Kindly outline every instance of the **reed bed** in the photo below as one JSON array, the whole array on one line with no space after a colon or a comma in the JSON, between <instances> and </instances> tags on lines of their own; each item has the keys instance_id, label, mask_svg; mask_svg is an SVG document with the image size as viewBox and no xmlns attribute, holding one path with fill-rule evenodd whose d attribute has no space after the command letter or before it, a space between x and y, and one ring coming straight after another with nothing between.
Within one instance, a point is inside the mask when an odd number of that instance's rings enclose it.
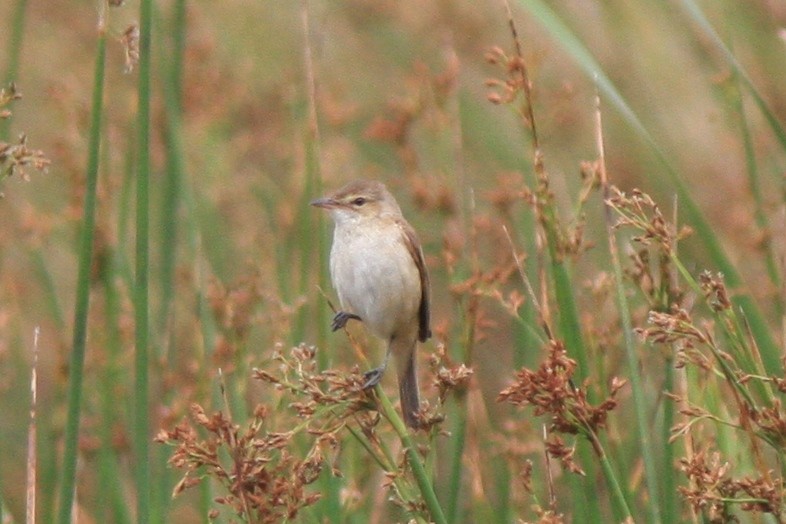
<instances>
[{"instance_id":1,"label":"reed bed","mask_svg":"<svg viewBox=\"0 0 786 524\"><path fill-rule=\"evenodd\" d=\"M283 2L271 3L102 2L46 7L19 0L0 5L3 91L0 95L0 265L0 406L0 522L498 522L782 522L786 520L784 374L786 222L786 140L782 68L784 9L764 2L608 2L596 5L525 0L514 2ZM433 287L433 339L421 346L422 430L410 431L400 418L392 379L365 392L362 375L383 351L358 323L333 334L328 328L335 302L327 271L331 225L307 203L332 188L359 177L381 179L391 188L422 240Z\"/></svg>"}]
</instances>

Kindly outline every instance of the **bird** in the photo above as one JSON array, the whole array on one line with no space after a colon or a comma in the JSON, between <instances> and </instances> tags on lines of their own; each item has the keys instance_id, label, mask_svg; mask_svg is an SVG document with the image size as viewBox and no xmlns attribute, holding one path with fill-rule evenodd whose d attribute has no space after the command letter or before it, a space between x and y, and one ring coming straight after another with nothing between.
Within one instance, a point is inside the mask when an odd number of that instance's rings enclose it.
<instances>
[{"instance_id":1,"label":"bird","mask_svg":"<svg viewBox=\"0 0 786 524\"><path fill-rule=\"evenodd\" d=\"M415 230L404 218L396 200L383 183L370 180L357 180L347 184L328 196L314 200L309 204L328 211L335 224L330 255L330 271L332 283L338 296L341 308L335 315L331 324L332 332L342 328L351 320L358 320L364 323L372 334L387 342L387 348L383 362L380 366L365 373L363 388L367 389L379 384L392 355L397 372L401 407L404 420L409 427L417 429L420 423L416 414L421 409L416 364L416 348L418 342L424 342L431 336L430 323L430 282L421 245Z\"/></svg>"}]
</instances>

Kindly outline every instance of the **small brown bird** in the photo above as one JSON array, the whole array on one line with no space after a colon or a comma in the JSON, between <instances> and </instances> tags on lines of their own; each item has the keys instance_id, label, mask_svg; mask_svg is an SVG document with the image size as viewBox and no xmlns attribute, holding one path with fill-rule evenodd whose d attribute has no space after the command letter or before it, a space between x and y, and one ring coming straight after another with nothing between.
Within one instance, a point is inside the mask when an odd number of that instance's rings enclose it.
<instances>
[{"instance_id":1,"label":"small brown bird","mask_svg":"<svg viewBox=\"0 0 786 524\"><path fill-rule=\"evenodd\" d=\"M373 387L381 380L391 354L396 362L402 410L406 425L415 428L419 425L415 415L420 405L415 354L417 342L430 338L429 279L420 243L414 230L404 218L395 199L381 182L360 180L349 183L330 196L312 201L311 205L327 209L335 223L334 237L330 257L331 278L339 298L342 310L335 315L331 326L333 331L340 329L351 319L362 320L373 334L387 341L388 348L382 365L366 373L364 388Z\"/></svg>"}]
</instances>

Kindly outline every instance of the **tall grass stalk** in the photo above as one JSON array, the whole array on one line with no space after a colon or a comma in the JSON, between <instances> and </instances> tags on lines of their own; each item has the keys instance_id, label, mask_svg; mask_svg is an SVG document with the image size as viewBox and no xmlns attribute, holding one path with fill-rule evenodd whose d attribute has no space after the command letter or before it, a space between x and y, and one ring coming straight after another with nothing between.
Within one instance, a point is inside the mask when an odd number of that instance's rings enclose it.
<instances>
[{"instance_id":1,"label":"tall grass stalk","mask_svg":"<svg viewBox=\"0 0 786 524\"><path fill-rule=\"evenodd\" d=\"M119 330L122 298L117 285L117 278L119 274L120 261L125 255L123 249L114 249L107 268L102 272L105 301L105 314L103 321L106 327L105 346L106 361L99 382L101 390L101 399L100 406L103 418L100 430L101 447L98 453L100 488L99 493L101 498L107 502L105 519L120 524L127 524L131 522L128 504L124 494L124 486L119 457L115 447L115 429L119 421L124 420L129 410L118 409L117 384L123 382L125 374L122 367L123 340ZM128 199L121 195L121 202Z\"/></svg>"},{"instance_id":2,"label":"tall grass stalk","mask_svg":"<svg viewBox=\"0 0 786 524\"><path fill-rule=\"evenodd\" d=\"M18 81L20 60L22 46L23 40L27 0L17 0L11 19L10 26L10 40L7 45L8 55L8 61L4 79L4 86ZM0 118L0 141L8 141L10 133L10 119L6 119ZM0 517L2 517L2 506L0 503Z\"/></svg>"},{"instance_id":3,"label":"tall grass stalk","mask_svg":"<svg viewBox=\"0 0 786 524\"><path fill-rule=\"evenodd\" d=\"M135 456L135 478L137 501L137 522L144 524L150 523L150 510L151 488L149 442L150 438L149 405L149 205L151 70L152 0L140 0L140 13L137 143L136 224L134 301L135 319L135 372L133 433Z\"/></svg>"},{"instance_id":4,"label":"tall grass stalk","mask_svg":"<svg viewBox=\"0 0 786 524\"><path fill-rule=\"evenodd\" d=\"M307 211L309 202L322 194L322 174L319 124L317 108L316 76L311 38L311 30L309 0L300 0L300 10L304 42L303 51L307 111L303 136L305 155L305 182L299 205L302 212L297 214L301 243L300 292L301 296L308 295L309 277L315 262L310 255L316 250L317 255L316 263L320 269L321 282L327 281L325 260L327 252L322 232L324 220L319 212L315 216ZM305 308L300 308L293 335L296 340L302 340L305 334L305 326L309 316L313 314ZM325 300L317 300L316 318L321 319L326 318L327 310ZM317 322L318 340L326 341L327 329L325 322ZM325 352L319 352L318 357L320 367L324 369L328 364Z\"/></svg>"},{"instance_id":5,"label":"tall grass stalk","mask_svg":"<svg viewBox=\"0 0 786 524\"><path fill-rule=\"evenodd\" d=\"M583 379L589 375L589 363L579 320L578 311L568 270L565 264L564 254L559 251L560 226L555 202L550 192L548 175L546 171L540 146L532 100L531 83L510 5L506 2L509 27L519 62L516 70L521 76L520 83L523 94L521 114L525 128L529 129L532 154L532 166L537 187L535 191L539 203L535 213L544 235L550 266L550 276L557 308L559 312L558 323L558 333L552 333L548 320L544 318L543 326L547 331L548 338L558 337L563 340L568 354L578 362L579 378ZM595 486L580 480L573 474L571 482L577 495L572 501L574 518L592 522L600 521L601 517L599 502L595 492ZM579 441L577 445L579 455L589 479L595 477L595 467L592 455L587 442ZM587 394L591 403L596 396L591 388Z\"/></svg>"},{"instance_id":6,"label":"tall grass stalk","mask_svg":"<svg viewBox=\"0 0 786 524\"><path fill-rule=\"evenodd\" d=\"M431 515L432 522L436 524L446 524L448 521L438 500L431 480L427 474L415 443L403 421L380 386L376 385L375 390L379 399L382 412L391 423L399 437L405 449L407 461L410 466L425 503Z\"/></svg>"},{"instance_id":7,"label":"tall grass stalk","mask_svg":"<svg viewBox=\"0 0 786 524\"><path fill-rule=\"evenodd\" d=\"M471 239L465 246L462 259L469 262L460 266L451 279L455 283L468 277L466 273L477 269L477 252L476 231L472 224L475 217L475 194L467 185L463 145L462 102L459 95L460 90L456 88L451 91L448 102L448 107L450 122L451 164L449 168L454 177L459 198L459 213L463 231L469 232ZM463 391L453 397L448 418L453 424L451 430L452 444L449 456L449 478L445 505L449 522L459 522L460 496L464 470L464 455L466 440L468 412L467 407L468 392ZM476 296L468 294L466 308L463 300L458 300L457 309L463 312L461 316L464 333L459 334L460 343L456 344L452 357L458 362L463 362L471 368L477 319ZM449 67L460 62L452 45L447 45L444 54Z\"/></svg>"},{"instance_id":8,"label":"tall grass stalk","mask_svg":"<svg viewBox=\"0 0 786 524\"><path fill-rule=\"evenodd\" d=\"M418 482L414 487L406 476L398 474L400 470L395 453L384 439L373 438L373 443L366 433L349 425L344 427L359 442L363 449L385 473L391 475L391 481L403 501L416 501L421 488ZM383 405L384 400L380 399L381 411L386 417L396 417L400 421L397 413L387 398L387 404L391 411ZM413 515L414 520L420 524L430 522L418 514ZM379 396L386 395L379 387L376 391ZM345 519L346 515L339 514L338 518ZM407 454L407 462L411 458ZM421 497L425 499L425 495L421 493ZM392 425L396 424L390 419ZM425 465L423 471L425 472Z\"/></svg>"},{"instance_id":9,"label":"tall grass stalk","mask_svg":"<svg viewBox=\"0 0 786 524\"><path fill-rule=\"evenodd\" d=\"M106 41L106 24L105 13L101 12L98 24L98 38L93 87L84 208L80 235L79 264L77 277L72 350L70 357L68 391L68 408L64 442L64 451L60 487L60 502L58 520L60 524L70 524L76 481L76 471L84 365L89 307L90 279L94 239L97 179L98 175L105 71Z\"/></svg>"},{"instance_id":10,"label":"tall grass stalk","mask_svg":"<svg viewBox=\"0 0 786 524\"><path fill-rule=\"evenodd\" d=\"M464 455L467 425L467 393L460 396L456 396L450 406L449 420L453 420L451 431L452 438L449 455L449 470L446 495L447 518L449 522L462 521L459 517L461 499L460 495L464 469ZM452 357L458 362L462 362L471 367L478 312L478 295L472 292L459 298L455 307L459 318L457 338L459 342L455 347ZM462 210L464 219L463 224L470 237L463 255L465 261L452 276L452 283L456 284L479 272L478 263L477 230L471 225L475 218L475 204L474 193L468 193L463 201Z\"/></svg>"},{"instance_id":11,"label":"tall grass stalk","mask_svg":"<svg viewBox=\"0 0 786 524\"><path fill-rule=\"evenodd\" d=\"M564 253L559 252L560 225L556 204L550 194L548 174L546 172L539 140L533 106L530 80L511 10L509 5L506 1L509 24L518 57L521 64L520 69L524 101L523 118L530 131L534 173L542 206L538 211L538 217L544 230L551 267L551 277L559 312L559 334L564 340L570 354L579 362L580 379L589 375L589 362L582 334L577 305L573 292L573 286L566 266Z\"/></svg>"},{"instance_id":12,"label":"tall grass stalk","mask_svg":"<svg viewBox=\"0 0 786 524\"><path fill-rule=\"evenodd\" d=\"M160 289L161 303L157 329L159 333L165 334L171 319L171 309L174 298L174 281L176 262L180 196L185 167L180 118L179 101L179 93L175 91L174 72L170 72L171 81L164 86L165 96L166 125L165 138L167 159L161 206L161 225L160 236L161 262Z\"/></svg>"},{"instance_id":13,"label":"tall grass stalk","mask_svg":"<svg viewBox=\"0 0 786 524\"><path fill-rule=\"evenodd\" d=\"M607 454L600 445L599 441L595 440L593 443L605 478L609 486L611 503L616 522L633 522L633 516L622 489L622 487L618 480L618 476Z\"/></svg>"},{"instance_id":14,"label":"tall grass stalk","mask_svg":"<svg viewBox=\"0 0 786 524\"><path fill-rule=\"evenodd\" d=\"M630 308L628 303L614 224L612 208L606 203L604 207L608 247L613 270L616 296L622 327L624 348L627 359L629 376L632 389L637 424L636 428L644 467L647 487L649 494L647 506L650 514L650 523L660 523L661 519L658 474L655 462L653 445L651 441L650 420L647 407L643 381L639 369L639 359L637 355L637 345L634 339ZM600 105L600 97L596 95L596 145L598 156L598 167L604 202L608 201L610 194L609 182L605 162L605 149L603 139L602 117Z\"/></svg>"},{"instance_id":15,"label":"tall grass stalk","mask_svg":"<svg viewBox=\"0 0 786 524\"><path fill-rule=\"evenodd\" d=\"M170 80L163 85L166 122L164 137L166 145L166 172L163 183L163 197L161 203L160 255L161 259L160 288L160 311L156 333L160 334L157 340L159 358L168 365L175 365L175 355L172 349L176 347L175 331L171 329L175 324L174 312L175 290L175 270L177 261L179 214L185 169L184 148L181 123L182 113L181 96L186 30L185 1L179 0L175 3L172 21L168 26L172 34L173 53L170 57L162 56L163 76ZM168 454L165 448L156 448L155 461L157 485L153 491L152 508L153 521L160 523L165 523L172 485L171 474L167 467ZM173 398L173 391L169 390L163 392L167 403ZM161 42L166 42L164 31L158 31L157 36Z\"/></svg>"},{"instance_id":16,"label":"tall grass stalk","mask_svg":"<svg viewBox=\"0 0 786 524\"><path fill-rule=\"evenodd\" d=\"M309 213L308 203L322 193L322 173L319 124L317 105L317 82L311 38L311 22L309 0L301 0L300 9L303 37L303 53L307 107L306 125L304 135L305 157L305 183L300 204L300 210L301 252L301 295L314 296L308 289L312 284L310 277L313 273L314 261L310 255L316 251L316 265L320 284L327 281L326 247L322 213ZM325 497L318 507L331 522L339 523L342 517L340 495L341 480L334 476L325 474L320 478L320 483L325 493ZM311 313L316 320L317 338L324 346L327 339L327 323L322 320L328 318L327 302L321 298L316 301L316 311ZM305 308L300 309L297 325L302 326L294 333L300 341L305 334L305 324L309 311ZM327 352L321 351L316 355L320 369L325 369L328 364Z\"/></svg>"},{"instance_id":17,"label":"tall grass stalk","mask_svg":"<svg viewBox=\"0 0 786 524\"><path fill-rule=\"evenodd\" d=\"M187 259L193 261L191 267L195 280L193 302L195 306L199 329L198 343L194 349L193 360L203 363L195 397L200 398L211 398L213 406L221 406L221 400L218 389L214 386L211 364L213 359L218 330L205 291L208 287L208 275L209 257L205 254L204 242L200 228L204 204L198 197L197 187L188 176L183 162L180 197L183 208L183 229L185 234ZM211 508L215 497L215 490L212 482L200 482L197 506L199 514L207 515ZM168 120L169 134L175 147L183 150L182 118ZM174 99L182 94L182 90L175 90L175 83L163 91L168 100L166 104L168 111L174 108Z\"/></svg>"}]
</instances>

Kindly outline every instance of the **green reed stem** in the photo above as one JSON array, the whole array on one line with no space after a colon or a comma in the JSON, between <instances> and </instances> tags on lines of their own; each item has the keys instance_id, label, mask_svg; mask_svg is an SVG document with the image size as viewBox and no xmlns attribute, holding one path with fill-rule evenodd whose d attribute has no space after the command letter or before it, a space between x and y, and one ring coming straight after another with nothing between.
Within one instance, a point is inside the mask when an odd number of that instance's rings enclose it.
<instances>
[{"instance_id":1,"label":"green reed stem","mask_svg":"<svg viewBox=\"0 0 786 524\"><path fill-rule=\"evenodd\" d=\"M163 85L166 122L164 137L166 148L166 170L162 186L160 244L160 312L158 316L156 329L158 344L157 356L168 365L174 365L175 355L172 349L177 344L175 331L171 327L175 325L175 272L178 248L179 215L185 172L184 148L181 125L181 85L185 32L185 11L183 0L179 0L175 6L174 20L169 28L173 33L174 54L163 69L163 75L170 80ZM152 491L151 510L153 522L160 523L166 522L172 484L171 474L167 467L168 451L159 447L154 453L155 485ZM164 402L170 400L175 392L169 389L162 392ZM158 31L156 36L165 41L164 31Z\"/></svg>"},{"instance_id":2,"label":"green reed stem","mask_svg":"<svg viewBox=\"0 0 786 524\"><path fill-rule=\"evenodd\" d=\"M449 463L446 497L446 505L448 522L459 522L463 520L459 517L460 493L464 470L464 455L467 426L467 402L466 393L454 395L450 407L449 419L454 419L450 432L453 437L450 442ZM457 309L462 318L458 325L461 332L458 336L460 343L455 345L452 357L456 362L464 362L467 366L472 367L474 342L476 335L477 313L478 309L477 296L470 295L457 302ZM452 280L457 282L469 277L473 269L466 267L456 272ZM471 250L467 257L472 265L476 265L476 256L477 250L474 233L472 235Z\"/></svg>"},{"instance_id":3,"label":"green reed stem","mask_svg":"<svg viewBox=\"0 0 786 524\"><path fill-rule=\"evenodd\" d=\"M123 381L125 375L121 358L123 343L118 327L120 323L121 298L116 280L122 250L114 249L106 269L102 273L102 283L105 297L104 320L106 327L106 341L104 350L106 361L100 377L102 422L100 430L101 446L98 454L100 479L99 497L108 502L107 513L112 516L106 519L120 524L127 524L132 521L129 509L124 493L124 487L119 458L113 441L116 424L126 414L124 410L118 408L117 385Z\"/></svg>"},{"instance_id":4,"label":"green reed stem","mask_svg":"<svg viewBox=\"0 0 786 524\"><path fill-rule=\"evenodd\" d=\"M99 162L105 69L106 43L106 30L103 17L99 21L96 62L94 73L85 196L82 227L80 233L79 265L77 278L73 341L69 368L70 374L68 386L68 409L65 436L65 440L58 520L60 524L70 524L76 481L76 471L83 377L89 307L90 281L95 225L96 192Z\"/></svg>"},{"instance_id":5,"label":"green reed stem","mask_svg":"<svg viewBox=\"0 0 786 524\"><path fill-rule=\"evenodd\" d=\"M535 210L537 217L545 236L551 271L549 275L553 285L558 316L558 333L552 333L544 318L544 328L549 338L559 338L563 340L568 354L578 362L578 378L584 380L589 374L589 360L581 330L578 310L568 269L565 263L565 254L560 246L561 228L556 203L549 187L549 178L545 168L534 115L531 84L510 8L506 2L513 40L522 65L520 69L524 101L521 111L522 120L531 135L532 163L536 181L536 194L540 203ZM583 521L594 522L600 520L600 509L598 499L595 495L595 486L582 481L573 475L571 481L577 494L572 501L573 510L576 518ZM595 478L594 465L586 445L578 445L578 454L590 478ZM597 397L593 388L588 390L588 399L592 402Z\"/></svg>"},{"instance_id":6,"label":"green reed stem","mask_svg":"<svg viewBox=\"0 0 786 524\"><path fill-rule=\"evenodd\" d=\"M611 491L611 499L613 512L615 516L615 522L632 522L632 515L621 486L618 480L608 456L598 438L591 430L588 430L587 437L590 441L600 462L602 471Z\"/></svg>"},{"instance_id":7,"label":"green reed stem","mask_svg":"<svg viewBox=\"0 0 786 524\"><path fill-rule=\"evenodd\" d=\"M437 524L447 524L447 520L437 498L433 485L427 474L414 442L407 428L381 387L378 385L374 388L379 399L383 413L390 422L401 440L404 447L407 459L426 505L431 515L432 521Z\"/></svg>"},{"instance_id":8,"label":"green reed stem","mask_svg":"<svg viewBox=\"0 0 786 524\"><path fill-rule=\"evenodd\" d=\"M137 496L137 523L146 524L150 521L151 486L150 481L149 426L148 412L149 400L149 189L150 167L150 140L152 0L141 0L140 7L139 71L138 95L139 103L138 123L136 205L136 233L134 301L135 311L135 415L133 423L133 432L135 456L135 477Z\"/></svg>"},{"instance_id":9,"label":"green reed stem","mask_svg":"<svg viewBox=\"0 0 786 524\"><path fill-rule=\"evenodd\" d=\"M308 0L301 0L301 14L304 38L304 64L306 80L307 109L306 122L304 133L305 159L305 183L299 206L301 249L301 266L300 291L301 295L308 294L309 278L315 261L311 257L316 250L316 264L320 270L319 283L327 282L327 265L326 260L328 251L325 244L325 235L322 234L324 221L323 213L312 213L307 203L322 195L322 174L319 121L317 111L315 70L311 42L311 27ZM319 319L327 318L328 314L326 301L318 299L315 314L301 307L297 317L295 335L298 341L302 340L309 315L315 315ZM316 322L318 333L318 340L323 341L327 340L327 322ZM321 351L318 355L318 364L322 370L328 365L326 353Z\"/></svg>"},{"instance_id":10,"label":"green reed stem","mask_svg":"<svg viewBox=\"0 0 786 524\"><path fill-rule=\"evenodd\" d=\"M174 277L177 248L179 198L185 171L181 125L181 104L183 65L185 48L186 20L185 0L176 0L174 7L173 23L171 24L173 51L166 74L171 81L164 83L167 126L165 134L167 159L166 177L164 183L163 193L160 247L161 251L161 298L162 302L159 331L163 333L170 316L170 309L174 294Z\"/></svg>"}]
</instances>

